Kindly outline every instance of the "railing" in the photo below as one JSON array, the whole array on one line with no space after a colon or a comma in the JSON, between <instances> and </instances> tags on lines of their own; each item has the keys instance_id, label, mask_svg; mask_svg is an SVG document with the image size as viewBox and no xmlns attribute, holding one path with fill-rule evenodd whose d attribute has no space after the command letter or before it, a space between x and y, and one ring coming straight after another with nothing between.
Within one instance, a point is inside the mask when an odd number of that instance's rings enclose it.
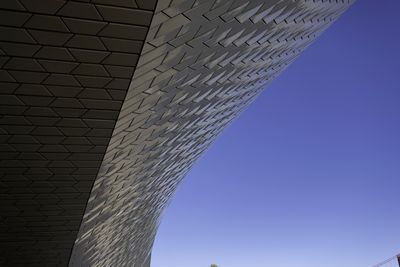
<instances>
[{"instance_id":1,"label":"railing","mask_svg":"<svg viewBox=\"0 0 400 267\"><path fill-rule=\"evenodd\" d=\"M382 262L382 263L372 266L375 267L400 267L400 254L396 256L386 260L387 261Z\"/></svg>"}]
</instances>

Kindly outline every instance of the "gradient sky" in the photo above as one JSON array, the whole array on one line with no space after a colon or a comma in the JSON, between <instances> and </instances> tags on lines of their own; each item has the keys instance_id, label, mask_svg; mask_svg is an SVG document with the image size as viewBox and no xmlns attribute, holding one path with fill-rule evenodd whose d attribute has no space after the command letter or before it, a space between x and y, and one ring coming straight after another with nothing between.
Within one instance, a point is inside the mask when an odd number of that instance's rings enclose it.
<instances>
[{"instance_id":1,"label":"gradient sky","mask_svg":"<svg viewBox=\"0 0 400 267\"><path fill-rule=\"evenodd\" d=\"M359 0L279 77L258 98L218 139L196 164L179 188L163 217L153 250L152 267L208 267L212 262L222 267L368 267L400 252L400 20L400 0Z\"/></svg>"}]
</instances>

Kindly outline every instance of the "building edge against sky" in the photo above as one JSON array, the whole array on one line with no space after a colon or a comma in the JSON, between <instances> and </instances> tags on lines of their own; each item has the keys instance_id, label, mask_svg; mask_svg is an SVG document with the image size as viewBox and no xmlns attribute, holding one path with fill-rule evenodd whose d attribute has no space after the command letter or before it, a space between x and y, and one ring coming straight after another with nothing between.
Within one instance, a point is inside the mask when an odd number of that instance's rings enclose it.
<instances>
[{"instance_id":1,"label":"building edge against sky","mask_svg":"<svg viewBox=\"0 0 400 267\"><path fill-rule=\"evenodd\" d=\"M177 186L194 162L228 124L289 64L350 5L352 1L283 1L239 0L221 1L165 0L128 3L100 0L87 3L76 1L45 1L38 6L27 0L1 2L3 38L0 45L4 58L2 62L2 105L0 122L3 139L1 178L3 196L0 222L4 231L0 241L0 263L11 266L25 264L36 266L78 266L149 266L151 250L161 213Z\"/></svg>"}]
</instances>

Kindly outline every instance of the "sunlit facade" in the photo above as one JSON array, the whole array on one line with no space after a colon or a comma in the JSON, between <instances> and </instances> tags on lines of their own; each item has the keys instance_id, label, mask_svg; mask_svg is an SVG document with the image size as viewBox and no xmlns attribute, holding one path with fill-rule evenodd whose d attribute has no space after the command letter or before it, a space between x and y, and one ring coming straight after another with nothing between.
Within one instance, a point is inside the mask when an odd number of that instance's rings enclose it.
<instances>
[{"instance_id":1,"label":"sunlit facade","mask_svg":"<svg viewBox=\"0 0 400 267\"><path fill-rule=\"evenodd\" d=\"M0 221L0 266L121 266L146 267L150 265L151 251L161 214L178 185L196 160L231 121L256 98L259 93L351 5L352 1L270 0L131 0L127 1L99 0L85 1L79 0L1 0L0 5L1 51L0 100L1 166L0 179L1 198Z\"/></svg>"}]
</instances>

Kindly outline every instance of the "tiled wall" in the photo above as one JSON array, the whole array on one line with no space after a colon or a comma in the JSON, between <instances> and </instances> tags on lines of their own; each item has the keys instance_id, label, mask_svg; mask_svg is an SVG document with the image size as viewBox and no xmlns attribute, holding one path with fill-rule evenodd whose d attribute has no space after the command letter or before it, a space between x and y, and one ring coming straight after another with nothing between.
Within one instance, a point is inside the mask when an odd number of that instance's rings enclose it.
<instances>
[{"instance_id":1,"label":"tiled wall","mask_svg":"<svg viewBox=\"0 0 400 267\"><path fill-rule=\"evenodd\" d=\"M103 0L81 1L45 0L1 0L0 5L0 207L0 266L66 266L80 225L90 192L103 158L139 57L155 7L155 1L123 1Z\"/></svg>"},{"instance_id":2,"label":"tiled wall","mask_svg":"<svg viewBox=\"0 0 400 267\"><path fill-rule=\"evenodd\" d=\"M250 0L159 0L153 20L141 55L98 176L95 183L73 253L71 263L75 266L148 266L151 249L161 213L181 180L196 160L230 122L291 62L327 27L350 5L349 1L298 1L286 0L280 1Z\"/></svg>"}]
</instances>

